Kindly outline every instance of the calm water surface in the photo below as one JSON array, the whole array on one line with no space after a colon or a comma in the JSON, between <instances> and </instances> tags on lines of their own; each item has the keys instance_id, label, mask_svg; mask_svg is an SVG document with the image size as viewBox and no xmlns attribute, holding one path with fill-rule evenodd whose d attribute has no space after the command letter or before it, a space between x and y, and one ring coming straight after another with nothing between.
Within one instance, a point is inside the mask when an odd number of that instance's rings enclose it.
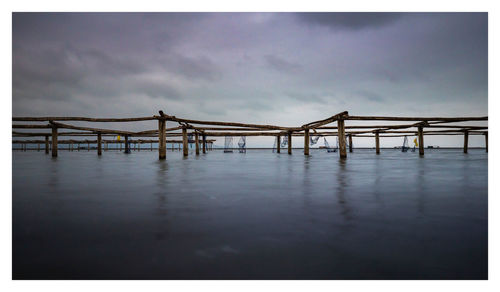
<instances>
[{"instance_id":1,"label":"calm water surface","mask_svg":"<svg viewBox=\"0 0 500 292\"><path fill-rule=\"evenodd\" d=\"M216 151L183 159L180 152L167 152L167 161L157 161L157 152L143 151L128 155L112 151L98 157L94 151L69 152L61 150L57 159L36 151L13 152L13 278L19 279L487 279L487 175L487 154L476 148L464 154L459 150L427 150L424 159L415 154L383 149L378 157L373 150L356 150L344 161L339 160L338 154L314 150L306 158L297 148L292 155L273 153L269 150L249 151L245 154Z\"/></svg>"}]
</instances>

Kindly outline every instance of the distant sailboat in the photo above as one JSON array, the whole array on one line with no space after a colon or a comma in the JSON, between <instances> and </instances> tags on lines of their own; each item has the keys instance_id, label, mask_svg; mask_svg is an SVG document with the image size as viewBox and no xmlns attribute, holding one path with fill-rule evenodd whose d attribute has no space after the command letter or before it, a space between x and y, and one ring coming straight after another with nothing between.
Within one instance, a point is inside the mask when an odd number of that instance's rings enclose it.
<instances>
[{"instance_id":1,"label":"distant sailboat","mask_svg":"<svg viewBox=\"0 0 500 292\"><path fill-rule=\"evenodd\" d=\"M330 146L325 137L324 138L324 145L327 150L327 152L335 152L338 150L335 148L330 147ZM338 139L337 141L337 149L338 147Z\"/></svg>"},{"instance_id":2,"label":"distant sailboat","mask_svg":"<svg viewBox=\"0 0 500 292\"><path fill-rule=\"evenodd\" d=\"M402 148L402 152L407 152L409 148L409 145L407 136L404 136L404 140Z\"/></svg>"}]
</instances>

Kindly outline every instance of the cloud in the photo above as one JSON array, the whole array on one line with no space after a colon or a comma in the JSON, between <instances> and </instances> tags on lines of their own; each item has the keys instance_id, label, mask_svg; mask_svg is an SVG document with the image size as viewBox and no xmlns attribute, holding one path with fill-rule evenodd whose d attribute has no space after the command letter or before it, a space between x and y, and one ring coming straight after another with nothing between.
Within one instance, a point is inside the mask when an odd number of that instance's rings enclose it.
<instances>
[{"instance_id":1,"label":"cloud","mask_svg":"<svg viewBox=\"0 0 500 292\"><path fill-rule=\"evenodd\" d=\"M354 13L324 12L314 13L297 13L298 18L304 22L313 25L325 26L332 29L347 30L352 30L371 29L384 26L394 22L400 18L402 14L400 13L376 13L368 12L360 13L358 12Z\"/></svg>"},{"instance_id":2,"label":"cloud","mask_svg":"<svg viewBox=\"0 0 500 292\"><path fill-rule=\"evenodd\" d=\"M264 56L267 65L271 68L280 72L287 73L293 73L299 71L302 67L298 64L290 62L278 56L277 56L269 54Z\"/></svg>"}]
</instances>

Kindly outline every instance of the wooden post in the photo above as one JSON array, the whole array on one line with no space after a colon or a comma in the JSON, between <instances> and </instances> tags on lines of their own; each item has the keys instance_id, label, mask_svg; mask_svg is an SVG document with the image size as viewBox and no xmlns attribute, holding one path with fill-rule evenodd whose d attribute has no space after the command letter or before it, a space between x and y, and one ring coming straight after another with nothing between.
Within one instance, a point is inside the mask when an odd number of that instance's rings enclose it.
<instances>
[{"instance_id":1,"label":"wooden post","mask_svg":"<svg viewBox=\"0 0 500 292\"><path fill-rule=\"evenodd\" d=\"M281 139L280 135L277 135L276 140L277 138L277 153L280 153Z\"/></svg>"},{"instance_id":2,"label":"wooden post","mask_svg":"<svg viewBox=\"0 0 500 292\"><path fill-rule=\"evenodd\" d=\"M346 148L345 126L343 119L339 119L337 122L338 130L339 148L339 152L340 158L345 158L347 157Z\"/></svg>"},{"instance_id":3,"label":"wooden post","mask_svg":"<svg viewBox=\"0 0 500 292\"><path fill-rule=\"evenodd\" d=\"M305 129L304 132L304 155L309 155L309 129Z\"/></svg>"},{"instance_id":4,"label":"wooden post","mask_svg":"<svg viewBox=\"0 0 500 292\"><path fill-rule=\"evenodd\" d=\"M37 151L40 151L40 143L37 143Z\"/></svg>"},{"instance_id":5,"label":"wooden post","mask_svg":"<svg viewBox=\"0 0 500 292\"><path fill-rule=\"evenodd\" d=\"M97 152L98 156L102 155L102 137L101 133L98 133L97 136L97 150L98 150Z\"/></svg>"},{"instance_id":6,"label":"wooden post","mask_svg":"<svg viewBox=\"0 0 500 292\"><path fill-rule=\"evenodd\" d=\"M380 154L380 150L379 137L379 132L377 131L375 132L376 148L376 154Z\"/></svg>"},{"instance_id":7,"label":"wooden post","mask_svg":"<svg viewBox=\"0 0 500 292\"><path fill-rule=\"evenodd\" d=\"M57 157L58 155L58 140L57 127L53 125L52 128L52 157Z\"/></svg>"},{"instance_id":8,"label":"wooden post","mask_svg":"<svg viewBox=\"0 0 500 292\"><path fill-rule=\"evenodd\" d=\"M183 156L188 156L188 150L189 152L188 145L187 128L185 127L182 128L183 144Z\"/></svg>"},{"instance_id":9,"label":"wooden post","mask_svg":"<svg viewBox=\"0 0 500 292\"><path fill-rule=\"evenodd\" d=\"M45 154L49 154L49 138L47 134L45 137Z\"/></svg>"},{"instance_id":10,"label":"wooden post","mask_svg":"<svg viewBox=\"0 0 500 292\"><path fill-rule=\"evenodd\" d=\"M87 141L87 148L89 152L90 150L90 142Z\"/></svg>"},{"instance_id":11,"label":"wooden post","mask_svg":"<svg viewBox=\"0 0 500 292\"><path fill-rule=\"evenodd\" d=\"M488 152L488 134L486 131L485 133L484 136L485 134L485 139L486 153Z\"/></svg>"},{"instance_id":12,"label":"wooden post","mask_svg":"<svg viewBox=\"0 0 500 292\"><path fill-rule=\"evenodd\" d=\"M206 136L207 135L203 134L202 139L202 151L204 155L206 152L206 145L207 147L206 143L207 144L206 140Z\"/></svg>"},{"instance_id":13,"label":"wooden post","mask_svg":"<svg viewBox=\"0 0 500 292\"><path fill-rule=\"evenodd\" d=\"M468 137L469 135L468 130L465 130L464 133L464 147L463 149L464 153L468 153Z\"/></svg>"},{"instance_id":14,"label":"wooden post","mask_svg":"<svg viewBox=\"0 0 500 292\"><path fill-rule=\"evenodd\" d=\"M199 147L200 149L199 144L199 139L198 132L195 132L195 151L196 155L199 155L200 154Z\"/></svg>"},{"instance_id":15,"label":"wooden post","mask_svg":"<svg viewBox=\"0 0 500 292\"><path fill-rule=\"evenodd\" d=\"M123 153L130 154L130 144L128 140L129 136L127 135L125 135L125 152Z\"/></svg>"},{"instance_id":16,"label":"wooden post","mask_svg":"<svg viewBox=\"0 0 500 292\"><path fill-rule=\"evenodd\" d=\"M290 132L292 131L288 132L288 154L292 154L292 132Z\"/></svg>"},{"instance_id":17,"label":"wooden post","mask_svg":"<svg viewBox=\"0 0 500 292\"><path fill-rule=\"evenodd\" d=\"M162 160L166 159L166 120L162 119L158 119L158 129L159 139L158 143L159 159Z\"/></svg>"},{"instance_id":18,"label":"wooden post","mask_svg":"<svg viewBox=\"0 0 500 292\"><path fill-rule=\"evenodd\" d=\"M353 151L352 138L352 134L350 134L348 135L349 141L349 152L352 153Z\"/></svg>"},{"instance_id":19,"label":"wooden post","mask_svg":"<svg viewBox=\"0 0 500 292\"><path fill-rule=\"evenodd\" d=\"M424 155L424 143L423 132L423 128L424 127L420 126L418 128L418 135L419 151L419 155Z\"/></svg>"}]
</instances>

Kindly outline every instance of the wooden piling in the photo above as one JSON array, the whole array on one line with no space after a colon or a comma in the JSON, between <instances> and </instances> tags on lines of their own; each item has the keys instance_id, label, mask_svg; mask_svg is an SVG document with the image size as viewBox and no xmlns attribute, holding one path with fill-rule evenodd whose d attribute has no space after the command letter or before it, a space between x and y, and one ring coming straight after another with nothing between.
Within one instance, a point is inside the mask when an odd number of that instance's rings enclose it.
<instances>
[{"instance_id":1,"label":"wooden piling","mask_svg":"<svg viewBox=\"0 0 500 292\"><path fill-rule=\"evenodd\" d=\"M277 135L276 139L277 139L276 143L277 141L277 153L280 153L281 140L281 136L279 135Z\"/></svg>"},{"instance_id":2,"label":"wooden piling","mask_svg":"<svg viewBox=\"0 0 500 292\"><path fill-rule=\"evenodd\" d=\"M352 134L350 134L348 135L349 141L349 152L352 153L353 151L352 136Z\"/></svg>"},{"instance_id":3,"label":"wooden piling","mask_svg":"<svg viewBox=\"0 0 500 292\"><path fill-rule=\"evenodd\" d=\"M182 128L183 146L183 156L188 156L188 151L189 151L188 147L188 143L187 128L185 127Z\"/></svg>"},{"instance_id":4,"label":"wooden piling","mask_svg":"<svg viewBox=\"0 0 500 292\"><path fill-rule=\"evenodd\" d=\"M101 133L98 133L97 136L97 152L98 156L102 155L102 137Z\"/></svg>"},{"instance_id":5,"label":"wooden piling","mask_svg":"<svg viewBox=\"0 0 500 292\"><path fill-rule=\"evenodd\" d=\"M380 154L380 150L379 137L379 133L377 130L375 133L376 150L376 154Z\"/></svg>"},{"instance_id":6,"label":"wooden piling","mask_svg":"<svg viewBox=\"0 0 500 292\"><path fill-rule=\"evenodd\" d=\"M305 129L304 132L304 155L309 155L309 129Z\"/></svg>"},{"instance_id":7,"label":"wooden piling","mask_svg":"<svg viewBox=\"0 0 500 292\"><path fill-rule=\"evenodd\" d=\"M292 154L292 133L290 130L288 133L288 154Z\"/></svg>"},{"instance_id":8,"label":"wooden piling","mask_svg":"<svg viewBox=\"0 0 500 292\"><path fill-rule=\"evenodd\" d=\"M37 151L40 151L40 143L37 143Z\"/></svg>"},{"instance_id":9,"label":"wooden piling","mask_svg":"<svg viewBox=\"0 0 500 292\"><path fill-rule=\"evenodd\" d=\"M123 153L130 154L130 147L129 138L128 140L129 136L127 135L125 135L125 152Z\"/></svg>"},{"instance_id":10,"label":"wooden piling","mask_svg":"<svg viewBox=\"0 0 500 292\"><path fill-rule=\"evenodd\" d=\"M57 126L53 125L52 128L52 157L57 157L58 155L58 139Z\"/></svg>"},{"instance_id":11,"label":"wooden piling","mask_svg":"<svg viewBox=\"0 0 500 292\"><path fill-rule=\"evenodd\" d=\"M424 154L424 143L423 132L423 128L422 126L418 126L418 135L419 151L419 155L423 156Z\"/></svg>"},{"instance_id":12,"label":"wooden piling","mask_svg":"<svg viewBox=\"0 0 500 292\"><path fill-rule=\"evenodd\" d=\"M199 155L200 154L199 147L200 149L199 144L199 139L198 132L195 132L195 151L196 155Z\"/></svg>"},{"instance_id":13,"label":"wooden piling","mask_svg":"<svg viewBox=\"0 0 500 292\"><path fill-rule=\"evenodd\" d=\"M207 145L205 144L207 144L206 140L206 136L207 135L203 134L202 139L202 151L204 155L206 153L206 149Z\"/></svg>"},{"instance_id":14,"label":"wooden piling","mask_svg":"<svg viewBox=\"0 0 500 292\"><path fill-rule=\"evenodd\" d=\"M468 153L468 139L469 133L466 129L464 132L464 146L463 151L465 154Z\"/></svg>"},{"instance_id":15,"label":"wooden piling","mask_svg":"<svg viewBox=\"0 0 500 292\"><path fill-rule=\"evenodd\" d=\"M343 119L339 119L338 121L337 119L338 129L339 149L339 154L340 158L346 158L347 156L346 149L346 145L345 126L344 121Z\"/></svg>"},{"instance_id":16,"label":"wooden piling","mask_svg":"<svg viewBox=\"0 0 500 292\"><path fill-rule=\"evenodd\" d=\"M166 120L162 119L159 119L158 122L158 131L159 138L158 145L159 155L159 159L162 160L166 159L166 131L165 133L166 127Z\"/></svg>"},{"instance_id":17,"label":"wooden piling","mask_svg":"<svg viewBox=\"0 0 500 292\"><path fill-rule=\"evenodd\" d=\"M488 133L486 132L484 133L485 139L486 154L488 151Z\"/></svg>"},{"instance_id":18,"label":"wooden piling","mask_svg":"<svg viewBox=\"0 0 500 292\"><path fill-rule=\"evenodd\" d=\"M49 154L49 138L47 134L45 137L45 154Z\"/></svg>"}]
</instances>

